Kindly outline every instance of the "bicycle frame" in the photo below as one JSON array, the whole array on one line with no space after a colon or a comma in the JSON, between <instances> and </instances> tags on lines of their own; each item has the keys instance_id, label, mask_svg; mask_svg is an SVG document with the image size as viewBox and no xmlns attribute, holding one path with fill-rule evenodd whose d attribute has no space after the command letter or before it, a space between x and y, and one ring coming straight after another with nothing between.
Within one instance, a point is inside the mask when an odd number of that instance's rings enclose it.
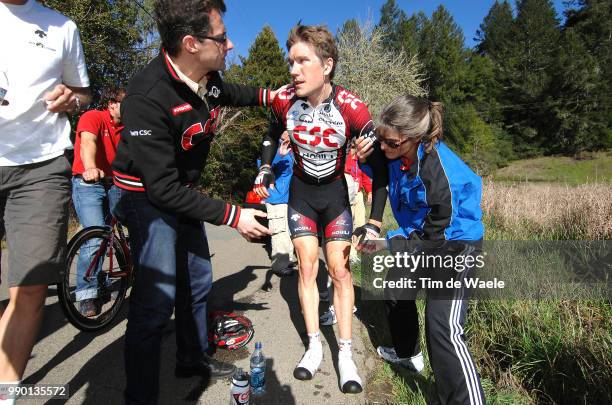
<instances>
[{"instance_id":1,"label":"bicycle frame","mask_svg":"<svg viewBox=\"0 0 612 405\"><path fill-rule=\"evenodd\" d=\"M110 277L125 277L131 274L133 266L128 242L122 227L116 218L112 216L110 225L108 226L110 235L109 241L103 239L93 259L90 263L83 277L84 281L88 281L98 264L99 259L105 255L106 255L107 247L110 243L109 252L109 257L110 263L108 275ZM126 269L115 270L113 263L113 257L114 241L117 239L125 255L127 265Z\"/></svg>"}]
</instances>

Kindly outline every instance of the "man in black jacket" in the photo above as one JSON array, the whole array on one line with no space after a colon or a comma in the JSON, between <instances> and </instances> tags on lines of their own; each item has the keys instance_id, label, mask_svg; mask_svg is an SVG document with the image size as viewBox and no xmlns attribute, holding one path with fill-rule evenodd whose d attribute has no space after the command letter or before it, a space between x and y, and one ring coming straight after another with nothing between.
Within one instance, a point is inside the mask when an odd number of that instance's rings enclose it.
<instances>
[{"instance_id":1,"label":"man in black jacket","mask_svg":"<svg viewBox=\"0 0 612 405\"><path fill-rule=\"evenodd\" d=\"M204 196L191 187L197 182L204 167L215 132L217 115L221 106L268 105L275 93L268 90L224 83L218 72L225 68L225 55L234 46L227 37L221 14L226 10L223 0L190 0L186 1L158 0L155 5L155 13L163 49L149 65L132 79L121 108L125 126L113 166L114 183L123 191L115 213L128 228L137 271L131 298L125 342L125 358L127 381L125 396L127 403L156 403L159 391L160 348L162 332L175 307L177 349L176 377L202 375L215 378L233 374L234 366L216 361L207 354L207 297L212 285L212 273L209 251L203 221L231 226L247 239L268 235L270 231L255 220L256 212Z\"/></svg>"}]
</instances>

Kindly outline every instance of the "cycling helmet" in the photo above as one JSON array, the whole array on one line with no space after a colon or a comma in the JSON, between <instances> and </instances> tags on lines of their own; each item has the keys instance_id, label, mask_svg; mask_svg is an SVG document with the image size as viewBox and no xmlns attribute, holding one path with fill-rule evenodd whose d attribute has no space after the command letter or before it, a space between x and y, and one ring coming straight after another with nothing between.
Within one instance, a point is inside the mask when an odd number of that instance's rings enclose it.
<instances>
[{"instance_id":1,"label":"cycling helmet","mask_svg":"<svg viewBox=\"0 0 612 405\"><path fill-rule=\"evenodd\" d=\"M220 311L215 311L210 313L211 325L209 329L209 341L220 348L225 348L229 350L234 350L244 346L250 341L254 334L254 330L251 321L244 316L232 312Z\"/></svg>"}]
</instances>

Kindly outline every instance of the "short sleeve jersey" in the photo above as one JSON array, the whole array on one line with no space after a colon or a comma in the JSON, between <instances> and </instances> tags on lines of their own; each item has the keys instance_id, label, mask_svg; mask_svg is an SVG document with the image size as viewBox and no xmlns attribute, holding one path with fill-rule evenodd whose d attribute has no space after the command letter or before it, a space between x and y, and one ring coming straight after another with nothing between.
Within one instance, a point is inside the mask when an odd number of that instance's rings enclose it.
<instances>
[{"instance_id":1,"label":"short sleeve jersey","mask_svg":"<svg viewBox=\"0 0 612 405\"><path fill-rule=\"evenodd\" d=\"M333 85L331 95L323 102L314 108L306 99L296 96L294 87L290 87L278 94L272 105L273 115L271 130L274 134L279 136L284 130L288 131L292 144L295 160L294 173L302 178L315 183L320 183L330 181L343 175L348 142L353 138L364 136L373 137L373 123L367 107L357 96L338 85Z\"/></svg>"},{"instance_id":2,"label":"short sleeve jersey","mask_svg":"<svg viewBox=\"0 0 612 405\"><path fill-rule=\"evenodd\" d=\"M89 132L96 136L96 158L95 156L96 167L104 172L106 177L112 175L111 165L115 157L118 143L120 139L120 133L123 128L122 124L115 124L108 109L102 111L96 110L92 110L88 111L81 116L77 126L75 146L75 154L73 168L73 175L82 174L85 169L80 155L81 147L81 136L82 132Z\"/></svg>"}]
</instances>

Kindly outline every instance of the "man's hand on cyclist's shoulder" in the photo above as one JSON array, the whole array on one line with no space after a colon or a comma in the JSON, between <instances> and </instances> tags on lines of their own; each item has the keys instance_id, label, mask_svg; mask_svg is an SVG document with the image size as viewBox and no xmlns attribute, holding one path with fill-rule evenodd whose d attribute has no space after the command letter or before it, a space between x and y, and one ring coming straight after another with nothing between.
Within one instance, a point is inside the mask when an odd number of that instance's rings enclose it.
<instances>
[{"instance_id":1,"label":"man's hand on cyclist's shoulder","mask_svg":"<svg viewBox=\"0 0 612 405\"><path fill-rule=\"evenodd\" d=\"M270 92L270 102L273 102L278 94L283 91L287 89L287 88L292 85L288 84L285 84L287 85L284 85L275 90L271 91Z\"/></svg>"},{"instance_id":2,"label":"man's hand on cyclist's shoulder","mask_svg":"<svg viewBox=\"0 0 612 405\"><path fill-rule=\"evenodd\" d=\"M240 217L236 229L243 237L249 241L260 238L267 235L271 235L270 230L258 222L256 217L267 217L266 213L253 209L245 208L240 211Z\"/></svg>"}]
</instances>

